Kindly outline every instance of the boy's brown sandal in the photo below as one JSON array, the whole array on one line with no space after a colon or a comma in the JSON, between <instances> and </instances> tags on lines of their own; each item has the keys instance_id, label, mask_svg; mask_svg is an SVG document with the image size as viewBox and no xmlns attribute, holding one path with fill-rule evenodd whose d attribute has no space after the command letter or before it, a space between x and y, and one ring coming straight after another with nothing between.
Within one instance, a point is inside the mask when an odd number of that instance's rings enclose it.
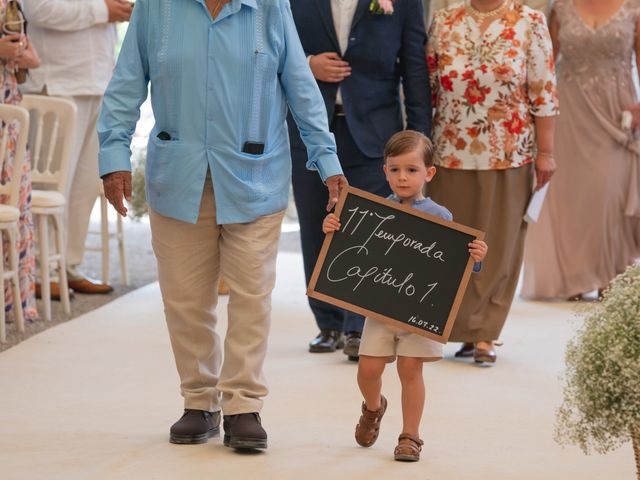
<instances>
[{"instance_id":1,"label":"boy's brown sandal","mask_svg":"<svg viewBox=\"0 0 640 480\"><path fill-rule=\"evenodd\" d=\"M381 420L387 408L387 401L385 397L381 395L381 405L379 409L375 411L371 411L366 408L366 403L362 402L362 414L356 427L355 432L355 438L358 444L364 447L370 447L376 442L379 432Z\"/></svg>"},{"instance_id":2,"label":"boy's brown sandal","mask_svg":"<svg viewBox=\"0 0 640 480\"><path fill-rule=\"evenodd\" d=\"M394 451L394 458L398 461L407 461L412 462L420 460L420 453L424 444L422 440L409 434L404 433L399 436L398 442L399 442Z\"/></svg>"}]
</instances>

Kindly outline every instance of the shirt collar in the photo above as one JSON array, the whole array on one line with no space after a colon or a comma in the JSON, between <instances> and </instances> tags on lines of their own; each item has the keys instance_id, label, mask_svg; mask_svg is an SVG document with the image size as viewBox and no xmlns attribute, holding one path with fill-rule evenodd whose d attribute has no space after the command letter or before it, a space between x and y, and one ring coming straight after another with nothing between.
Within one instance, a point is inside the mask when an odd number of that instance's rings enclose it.
<instances>
[{"instance_id":1,"label":"shirt collar","mask_svg":"<svg viewBox=\"0 0 640 480\"><path fill-rule=\"evenodd\" d=\"M240 3L244 4L255 9L257 9L258 8L256 0L240 0ZM232 0L235 1L237 0Z\"/></svg>"}]
</instances>

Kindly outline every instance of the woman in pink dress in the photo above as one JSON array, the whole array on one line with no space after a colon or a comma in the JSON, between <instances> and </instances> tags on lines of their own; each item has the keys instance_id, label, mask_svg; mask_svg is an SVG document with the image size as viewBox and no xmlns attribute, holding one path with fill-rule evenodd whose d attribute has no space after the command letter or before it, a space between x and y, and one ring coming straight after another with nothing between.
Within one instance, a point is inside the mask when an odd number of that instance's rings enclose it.
<instances>
[{"instance_id":1,"label":"woman in pink dress","mask_svg":"<svg viewBox=\"0 0 640 480\"><path fill-rule=\"evenodd\" d=\"M640 135L623 121L624 111L638 101L633 81L633 52L640 53L640 0L556 0L549 18L555 54L558 60L558 90L562 106L562 114L557 122L555 152L559 170L551 183L538 223L531 226L526 243L522 296L531 299L579 299L587 292L605 289L612 279L640 256Z\"/></svg>"},{"instance_id":2,"label":"woman in pink dress","mask_svg":"<svg viewBox=\"0 0 640 480\"><path fill-rule=\"evenodd\" d=\"M1 172L3 182L7 182L15 174L21 175L21 182L19 192L19 204L20 214L18 225L17 247L19 263L19 280L22 306L25 320L33 320L38 317L35 299L35 254L34 231L31 210L31 187L29 158L26 159L20 172L14 172L13 165L16 132L10 126L9 131L11 138L7 145L8 153ZM22 101L18 86L17 72L21 69L36 68L39 64L39 59L35 50L24 33L12 33L24 31L24 24L16 23L14 15L7 16L8 9L15 13L15 0L0 0L0 85L2 96L1 103L16 105ZM6 283L5 288L5 310L9 317L12 315L14 301L12 292ZM8 265L8 248L6 237L4 249L5 254L4 265ZM0 201L7 201L3 197Z\"/></svg>"}]
</instances>

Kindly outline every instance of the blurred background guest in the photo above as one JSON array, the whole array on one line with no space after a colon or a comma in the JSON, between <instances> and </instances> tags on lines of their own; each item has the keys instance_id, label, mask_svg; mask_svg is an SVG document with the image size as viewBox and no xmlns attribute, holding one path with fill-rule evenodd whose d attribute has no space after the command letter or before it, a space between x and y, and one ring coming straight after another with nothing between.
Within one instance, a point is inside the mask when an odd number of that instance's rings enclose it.
<instances>
[{"instance_id":1,"label":"blurred background guest","mask_svg":"<svg viewBox=\"0 0 640 480\"><path fill-rule=\"evenodd\" d=\"M583 294L606 288L610 281L640 255L640 140L629 124L623 126L623 111L638 101L632 74L634 50L640 53L640 35L637 30L640 14L640 0L556 0L551 13L550 24L555 53L559 60L558 88L563 111L557 124L555 154L560 169L550 186L538 223L531 226L525 252L523 297L541 299L580 299Z\"/></svg>"},{"instance_id":2,"label":"blurred background guest","mask_svg":"<svg viewBox=\"0 0 640 480\"><path fill-rule=\"evenodd\" d=\"M38 317L36 308L35 293L35 250L34 229L31 208L31 191L30 164L28 156L19 173L13 170L17 134L11 126L8 131L10 136L7 146L7 158L2 165L2 182L9 182L13 175L21 175L19 194L19 204L20 216L18 222L17 248L19 263L19 280L22 307L25 320L33 320ZM16 105L21 102L21 95L18 89L18 71L23 79L27 69L33 69L39 66L39 59L33 44L25 33L25 23L20 3L15 0L0 0L0 21L2 28L0 39L0 69L2 85L2 103ZM5 307L7 314L13 312L13 296L11 288L5 283ZM6 265L8 248L5 242L3 250L5 254L4 260Z\"/></svg>"},{"instance_id":3,"label":"blurred background guest","mask_svg":"<svg viewBox=\"0 0 640 480\"><path fill-rule=\"evenodd\" d=\"M448 207L456 221L485 231L489 251L481 271L471 278L450 337L451 341L465 342L455 356L472 357L478 362L495 362L494 340L498 339L509 312L521 265L526 227L523 217L532 189L535 168L537 187L544 185L555 171L553 155L554 118L558 113L551 42L544 15L514 0L472 0L468 4L438 11L431 26L428 53L435 112L434 135L438 172L428 187L433 200Z\"/></svg>"},{"instance_id":4,"label":"blurred background guest","mask_svg":"<svg viewBox=\"0 0 640 480\"><path fill-rule=\"evenodd\" d=\"M98 170L98 139L96 131L96 122L103 95L114 68L117 35L114 22L128 21L132 10L131 3L118 0L28 0L24 6L29 25L31 38L42 59L42 68L33 72L23 88L25 92L68 97L76 104L77 110L75 141L70 157L67 192L67 213L65 222L66 254L69 287L80 293L108 293L113 290L111 286L86 277L78 269L83 259L91 212L101 188ZM57 284L51 284L51 298L59 298L59 288Z\"/></svg>"}]
</instances>

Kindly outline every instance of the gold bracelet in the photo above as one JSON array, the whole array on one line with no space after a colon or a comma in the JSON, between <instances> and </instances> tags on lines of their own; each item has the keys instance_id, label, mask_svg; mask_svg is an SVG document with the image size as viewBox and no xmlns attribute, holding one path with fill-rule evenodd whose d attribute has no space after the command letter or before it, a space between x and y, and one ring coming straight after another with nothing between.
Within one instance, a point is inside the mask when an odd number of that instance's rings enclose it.
<instances>
[{"instance_id":1,"label":"gold bracelet","mask_svg":"<svg viewBox=\"0 0 640 480\"><path fill-rule=\"evenodd\" d=\"M539 157L544 157L553 158L553 153L549 152L538 152L537 155Z\"/></svg>"}]
</instances>

